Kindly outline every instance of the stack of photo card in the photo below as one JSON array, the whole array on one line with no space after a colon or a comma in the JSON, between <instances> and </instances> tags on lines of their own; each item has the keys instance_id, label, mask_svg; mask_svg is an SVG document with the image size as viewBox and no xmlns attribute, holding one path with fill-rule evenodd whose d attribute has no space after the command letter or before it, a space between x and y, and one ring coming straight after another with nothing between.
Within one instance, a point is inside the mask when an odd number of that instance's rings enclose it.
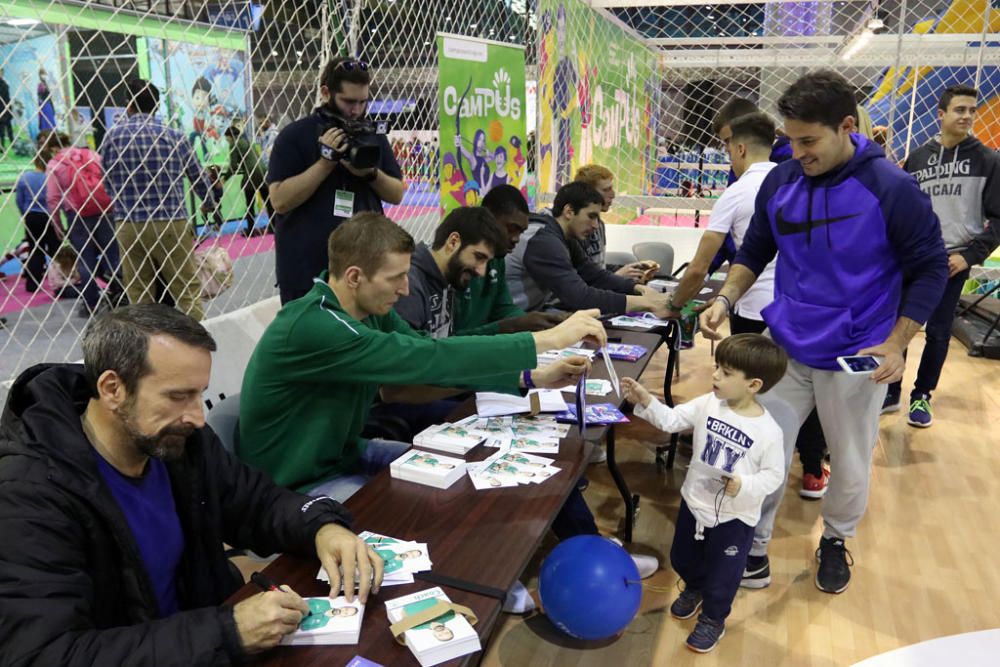
<instances>
[{"instance_id":1,"label":"stack of photo card","mask_svg":"<svg viewBox=\"0 0 1000 667\"><path fill-rule=\"evenodd\" d=\"M581 347L581 343L578 343L574 346L556 350L550 350L537 355L538 365L545 363L550 363L566 357L579 356L592 360L596 354L596 350Z\"/></svg>"},{"instance_id":2,"label":"stack of photo card","mask_svg":"<svg viewBox=\"0 0 1000 667\"><path fill-rule=\"evenodd\" d=\"M478 417L474 415L458 422L431 426L414 436L413 444L420 447L463 456L483 441L484 435L471 431L470 426L478 421Z\"/></svg>"},{"instance_id":3,"label":"stack of photo card","mask_svg":"<svg viewBox=\"0 0 1000 667\"><path fill-rule=\"evenodd\" d=\"M520 484L535 484L544 482L559 472L561 468L551 465L551 460L517 450L509 449L499 451L480 463L474 464L468 470L471 481L477 490L508 487Z\"/></svg>"},{"instance_id":4,"label":"stack of photo card","mask_svg":"<svg viewBox=\"0 0 1000 667\"><path fill-rule=\"evenodd\" d=\"M452 484L465 475L465 468L466 464L464 460L426 451L411 449L390 464L390 473L391 477L443 489L449 488Z\"/></svg>"},{"instance_id":5,"label":"stack of photo card","mask_svg":"<svg viewBox=\"0 0 1000 667\"><path fill-rule=\"evenodd\" d=\"M383 577L383 586L389 586L406 584L414 582L413 574L430 570L432 565L427 544L394 538L369 531L364 531L359 534L360 538L370 545L383 560L384 564ZM325 569L321 567L317 575L318 580L329 582L329 577ZM355 581L359 580L356 575Z\"/></svg>"},{"instance_id":6,"label":"stack of photo card","mask_svg":"<svg viewBox=\"0 0 1000 667\"><path fill-rule=\"evenodd\" d=\"M649 350L645 347L640 345L636 345L616 343L608 343L605 348L609 357L614 360L634 362L642 358Z\"/></svg>"},{"instance_id":7,"label":"stack of photo card","mask_svg":"<svg viewBox=\"0 0 1000 667\"><path fill-rule=\"evenodd\" d=\"M407 618L431 612L432 617L402 633L403 640L422 667L429 667L481 650L480 640L465 614L474 617L469 609L452 607L450 600L441 588L436 587L430 589L385 602L390 623L394 626ZM433 611L436 606L442 612L435 616Z\"/></svg>"},{"instance_id":8,"label":"stack of photo card","mask_svg":"<svg viewBox=\"0 0 1000 667\"><path fill-rule=\"evenodd\" d=\"M310 597L304 598L310 609L309 614L302 619L297 630L283 638L281 643L287 645L346 645L358 643L365 607L356 597L350 604L341 596L333 599L326 597Z\"/></svg>"},{"instance_id":9,"label":"stack of photo card","mask_svg":"<svg viewBox=\"0 0 1000 667\"><path fill-rule=\"evenodd\" d=\"M614 405L605 403L606 404L594 404L585 406L585 425L603 425L621 423L628 423L629 419ZM554 416L558 421L575 424L578 423L577 410L575 406L569 406L568 410Z\"/></svg>"},{"instance_id":10,"label":"stack of photo card","mask_svg":"<svg viewBox=\"0 0 1000 667\"><path fill-rule=\"evenodd\" d=\"M487 392L480 392L476 394L476 401L477 413L480 418L532 413L532 402L537 399L538 412L544 413L559 412L566 410L567 406L559 390L540 389L531 390L526 396Z\"/></svg>"}]
</instances>

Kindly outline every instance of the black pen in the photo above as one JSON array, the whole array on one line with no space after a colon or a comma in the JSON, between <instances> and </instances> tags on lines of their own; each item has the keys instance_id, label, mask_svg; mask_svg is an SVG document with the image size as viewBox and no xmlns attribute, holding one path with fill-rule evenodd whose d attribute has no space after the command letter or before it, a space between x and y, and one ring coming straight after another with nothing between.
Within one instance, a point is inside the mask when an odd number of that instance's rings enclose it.
<instances>
[{"instance_id":1,"label":"black pen","mask_svg":"<svg viewBox=\"0 0 1000 667\"><path fill-rule=\"evenodd\" d=\"M265 591L281 591L280 587L274 582L260 572L254 572L251 576L251 582L260 588Z\"/></svg>"}]
</instances>

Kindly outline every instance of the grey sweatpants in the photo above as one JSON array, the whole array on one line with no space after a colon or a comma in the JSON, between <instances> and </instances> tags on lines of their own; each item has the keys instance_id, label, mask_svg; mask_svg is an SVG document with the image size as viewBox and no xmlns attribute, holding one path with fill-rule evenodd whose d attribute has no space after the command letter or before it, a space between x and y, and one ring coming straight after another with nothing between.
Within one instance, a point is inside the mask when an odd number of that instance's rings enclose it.
<instances>
[{"instance_id":1,"label":"grey sweatpants","mask_svg":"<svg viewBox=\"0 0 1000 667\"><path fill-rule=\"evenodd\" d=\"M866 508L869 492L872 453L877 439L880 410L889 385L873 383L869 375L852 375L845 372L817 370L790 359L785 377L760 399L783 429L785 452L785 475L787 479L799 428L815 406L831 453L831 478L823 502L824 537L852 538ZM750 554L754 556L765 555L772 535L775 517L784 495L785 484L765 499Z\"/></svg>"}]
</instances>

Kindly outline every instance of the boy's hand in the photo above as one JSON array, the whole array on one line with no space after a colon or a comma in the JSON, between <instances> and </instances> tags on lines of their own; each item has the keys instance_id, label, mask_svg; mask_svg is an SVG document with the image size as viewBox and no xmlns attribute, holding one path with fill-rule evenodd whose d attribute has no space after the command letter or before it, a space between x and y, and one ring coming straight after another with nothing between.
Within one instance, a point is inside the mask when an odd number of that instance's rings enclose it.
<instances>
[{"instance_id":1,"label":"boy's hand","mask_svg":"<svg viewBox=\"0 0 1000 667\"><path fill-rule=\"evenodd\" d=\"M741 486L741 481L740 477L736 475L731 476L726 478L725 489L725 495L732 497L734 497L739 493Z\"/></svg>"},{"instance_id":2,"label":"boy's hand","mask_svg":"<svg viewBox=\"0 0 1000 667\"><path fill-rule=\"evenodd\" d=\"M652 396L650 392L635 379L623 376L620 380L620 385L625 399L632 403L646 408L652 400Z\"/></svg>"}]
</instances>

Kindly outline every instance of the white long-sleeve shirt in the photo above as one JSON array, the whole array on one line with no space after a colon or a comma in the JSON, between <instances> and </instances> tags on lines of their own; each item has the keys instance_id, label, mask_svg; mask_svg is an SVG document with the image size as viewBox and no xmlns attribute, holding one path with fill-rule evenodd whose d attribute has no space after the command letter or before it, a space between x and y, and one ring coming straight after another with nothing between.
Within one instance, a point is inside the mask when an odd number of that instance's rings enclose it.
<instances>
[{"instance_id":1,"label":"white long-sleeve shirt","mask_svg":"<svg viewBox=\"0 0 1000 667\"><path fill-rule=\"evenodd\" d=\"M637 406L633 414L648 421L658 429L672 433L694 429L692 462L681 489L681 494L698 523L706 528L736 519L753 527L759 522L761 507L765 497L781 486L784 480L784 454L782 430L766 409L760 417L748 417L737 414L722 400L709 393L674 408L668 407L654 398L647 407ZM735 497L724 495L722 476L726 473L740 477L741 488Z\"/></svg>"}]
</instances>

